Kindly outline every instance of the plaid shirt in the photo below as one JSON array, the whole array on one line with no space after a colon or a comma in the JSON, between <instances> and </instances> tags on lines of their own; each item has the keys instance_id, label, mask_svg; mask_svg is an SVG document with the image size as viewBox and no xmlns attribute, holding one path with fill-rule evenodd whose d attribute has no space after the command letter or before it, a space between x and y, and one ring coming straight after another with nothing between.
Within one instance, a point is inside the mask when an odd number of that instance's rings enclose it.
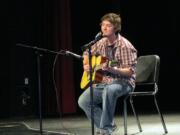
<instances>
[{"instance_id":1,"label":"plaid shirt","mask_svg":"<svg viewBox=\"0 0 180 135\"><path fill-rule=\"evenodd\" d=\"M113 45L109 45L107 38L103 38L94 44L91 49L92 55L99 55L107 58L111 61L117 61L116 67L121 68L129 67L132 71L133 73L130 77L124 76L120 74L113 75L107 74L106 73L103 77L102 83L111 83L114 81L123 81L121 80L127 81L134 89L135 85L135 79L136 75L135 72L137 60L137 51L131 43L124 37L119 34L117 39Z\"/></svg>"}]
</instances>

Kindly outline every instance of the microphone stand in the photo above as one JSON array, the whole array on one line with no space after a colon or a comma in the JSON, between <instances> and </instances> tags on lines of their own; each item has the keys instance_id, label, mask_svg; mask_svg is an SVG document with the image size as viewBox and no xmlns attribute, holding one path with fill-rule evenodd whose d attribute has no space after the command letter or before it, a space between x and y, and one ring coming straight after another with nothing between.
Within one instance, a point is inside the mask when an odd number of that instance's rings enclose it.
<instances>
[{"instance_id":1,"label":"microphone stand","mask_svg":"<svg viewBox=\"0 0 180 135\"><path fill-rule=\"evenodd\" d=\"M40 68L41 70L40 65L40 58L42 55L36 50L37 64L38 79L38 93L39 99L38 97L39 101L39 122L40 126L39 124L40 128L40 134L42 135L42 102L41 99L42 101L41 94L41 90L42 92L41 87L41 72Z\"/></svg>"},{"instance_id":2,"label":"microphone stand","mask_svg":"<svg viewBox=\"0 0 180 135\"><path fill-rule=\"evenodd\" d=\"M92 60L91 62L92 57L91 50L91 46L89 46L88 49L89 58L89 62L90 68L89 66L90 74L90 97L91 111L91 121L92 131L92 135L94 135L94 102L93 97L94 93L93 95L93 90L92 83L93 85L92 78L92 72L93 74L92 69Z\"/></svg>"},{"instance_id":3,"label":"microphone stand","mask_svg":"<svg viewBox=\"0 0 180 135\"><path fill-rule=\"evenodd\" d=\"M37 61L37 65L38 79L38 92L39 108L39 125L40 133L41 135L43 134L42 123L42 100L41 93L42 95L41 90L42 92L41 87L41 69L40 65L41 61L40 63L40 57L41 59L42 55L39 51L47 52L55 54L59 54L66 55L66 51L63 50L59 52L52 51L47 49L35 47L34 46L30 46L23 44L15 44L18 46L29 48L34 49L36 54ZM61 134L59 135L63 135L65 134Z\"/></svg>"},{"instance_id":4,"label":"microphone stand","mask_svg":"<svg viewBox=\"0 0 180 135\"><path fill-rule=\"evenodd\" d=\"M93 90L92 83L93 85L92 76L93 73L92 68L92 62L91 58L92 60L91 46L93 45L102 38L103 38L102 34L100 33L98 33L95 38L95 39L91 41L80 48L83 50L83 51L87 49L88 49L89 61L89 65L90 79L89 77L90 81L90 87L89 85L90 89L90 97L91 111L91 123L92 131L92 135L94 135L94 103L93 94L94 96Z\"/></svg>"}]
</instances>

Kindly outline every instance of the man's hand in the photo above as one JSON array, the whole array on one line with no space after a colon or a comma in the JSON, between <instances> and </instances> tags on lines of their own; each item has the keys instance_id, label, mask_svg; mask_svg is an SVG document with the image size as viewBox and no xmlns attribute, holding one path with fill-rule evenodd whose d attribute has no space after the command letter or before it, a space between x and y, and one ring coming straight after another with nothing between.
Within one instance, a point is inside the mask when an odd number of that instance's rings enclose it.
<instances>
[{"instance_id":1,"label":"man's hand","mask_svg":"<svg viewBox=\"0 0 180 135\"><path fill-rule=\"evenodd\" d=\"M102 64L102 70L107 71L109 70L108 63L108 61Z\"/></svg>"},{"instance_id":2,"label":"man's hand","mask_svg":"<svg viewBox=\"0 0 180 135\"><path fill-rule=\"evenodd\" d=\"M84 71L89 71L90 66L89 65L89 59L88 55L83 55L83 67Z\"/></svg>"},{"instance_id":3,"label":"man's hand","mask_svg":"<svg viewBox=\"0 0 180 135\"><path fill-rule=\"evenodd\" d=\"M84 70L85 71L89 71L87 72L91 71L88 69L90 68L89 64L87 64L83 66Z\"/></svg>"}]
</instances>

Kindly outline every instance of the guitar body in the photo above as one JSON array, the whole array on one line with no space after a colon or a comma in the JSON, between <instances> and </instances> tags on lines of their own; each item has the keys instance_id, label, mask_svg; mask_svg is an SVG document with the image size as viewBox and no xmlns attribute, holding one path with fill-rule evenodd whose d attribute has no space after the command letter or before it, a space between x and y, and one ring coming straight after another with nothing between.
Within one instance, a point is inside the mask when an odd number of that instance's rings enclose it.
<instances>
[{"instance_id":1,"label":"guitar body","mask_svg":"<svg viewBox=\"0 0 180 135\"><path fill-rule=\"evenodd\" d=\"M103 73L101 69L102 68L97 68L100 67L101 67L101 65L107 61L107 58L100 56L92 56L92 60L91 58L92 62L91 61L92 65L92 70L93 68L92 79L93 83L100 83L102 81L103 77L102 75ZM90 83L90 73L88 71L84 71L81 79L80 87L81 89L85 89L89 87ZM82 63L87 64L89 60L88 59L90 58L86 57L88 58L84 58L84 62Z\"/></svg>"}]
</instances>

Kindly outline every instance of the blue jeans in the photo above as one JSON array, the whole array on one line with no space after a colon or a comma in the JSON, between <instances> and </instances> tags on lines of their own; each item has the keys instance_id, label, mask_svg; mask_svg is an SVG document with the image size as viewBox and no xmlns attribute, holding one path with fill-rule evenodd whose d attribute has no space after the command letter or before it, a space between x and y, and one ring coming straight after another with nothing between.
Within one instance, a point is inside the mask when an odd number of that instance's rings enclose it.
<instances>
[{"instance_id":1,"label":"blue jeans","mask_svg":"<svg viewBox=\"0 0 180 135\"><path fill-rule=\"evenodd\" d=\"M113 121L114 113L116 106L116 102L118 98L124 95L133 90L133 88L127 83L123 81L123 82L114 83L110 84L97 84L96 87L93 88L93 93L94 117L94 123L96 127L104 132L111 133L112 131ZM90 87L83 92L79 98L78 103L80 107L81 108L83 109L87 116L90 121L91 119L91 104L90 91ZM103 106L100 106L101 105Z\"/></svg>"}]
</instances>

